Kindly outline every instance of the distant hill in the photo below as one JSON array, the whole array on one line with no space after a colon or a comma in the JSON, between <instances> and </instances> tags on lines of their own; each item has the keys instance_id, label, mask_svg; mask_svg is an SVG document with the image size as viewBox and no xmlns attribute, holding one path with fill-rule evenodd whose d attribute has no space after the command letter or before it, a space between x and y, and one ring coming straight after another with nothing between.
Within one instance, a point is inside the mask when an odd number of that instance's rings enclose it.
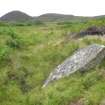
<instances>
[{"instance_id":1,"label":"distant hill","mask_svg":"<svg viewBox=\"0 0 105 105\"><path fill-rule=\"evenodd\" d=\"M80 21L83 20L81 21L88 19L89 17L76 16L72 15L57 14L55 13L47 13L36 17L32 17L25 13L20 11L13 11L11 12L10 12L1 17L0 20L3 21L13 22L13 21L17 22L30 20L35 21L50 22L54 22L69 21Z\"/></svg>"},{"instance_id":2,"label":"distant hill","mask_svg":"<svg viewBox=\"0 0 105 105\"><path fill-rule=\"evenodd\" d=\"M28 15L27 14L20 11L13 11L11 12L10 12L6 14L0 18L1 21L24 21L32 19L32 17Z\"/></svg>"},{"instance_id":3,"label":"distant hill","mask_svg":"<svg viewBox=\"0 0 105 105\"><path fill-rule=\"evenodd\" d=\"M95 18L95 19L99 19L105 17L105 15L96 16L92 17L77 16L72 15L68 15L53 13L47 13L36 17L32 17L25 13L20 11L13 11L11 12L10 12L1 17L0 20L2 21L15 22L13 21L18 22L22 22L20 21L24 22L23 21L31 20L31 22L37 21L48 22L56 22L69 21L69 22L72 21L72 22L75 21L73 22L80 21L84 21Z\"/></svg>"},{"instance_id":4,"label":"distant hill","mask_svg":"<svg viewBox=\"0 0 105 105\"><path fill-rule=\"evenodd\" d=\"M105 18L105 15L100 15L98 16L97 16L92 17L98 19Z\"/></svg>"},{"instance_id":5,"label":"distant hill","mask_svg":"<svg viewBox=\"0 0 105 105\"><path fill-rule=\"evenodd\" d=\"M56 14L57 13L49 13L41 15L34 19L41 21L51 22L58 21L56 22L65 21L76 21L85 20L89 18L89 17L76 16L72 15Z\"/></svg>"}]
</instances>

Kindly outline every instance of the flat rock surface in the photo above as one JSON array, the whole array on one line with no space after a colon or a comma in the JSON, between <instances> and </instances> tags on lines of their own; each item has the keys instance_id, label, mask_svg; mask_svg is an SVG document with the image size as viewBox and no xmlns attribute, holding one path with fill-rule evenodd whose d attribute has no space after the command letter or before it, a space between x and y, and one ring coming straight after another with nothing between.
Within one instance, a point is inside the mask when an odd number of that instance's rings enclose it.
<instances>
[{"instance_id":1,"label":"flat rock surface","mask_svg":"<svg viewBox=\"0 0 105 105\"><path fill-rule=\"evenodd\" d=\"M105 47L104 45L92 44L94 45L90 45L87 47L80 49L74 53L71 57L67 58L62 64L58 65L57 69L56 67L55 70L51 72L48 78L45 82L43 86L44 87L50 83L52 81L57 80L63 77L68 76L73 73L79 70L80 71L85 71L91 68L96 66L98 64L104 59L105 55Z\"/></svg>"}]
</instances>

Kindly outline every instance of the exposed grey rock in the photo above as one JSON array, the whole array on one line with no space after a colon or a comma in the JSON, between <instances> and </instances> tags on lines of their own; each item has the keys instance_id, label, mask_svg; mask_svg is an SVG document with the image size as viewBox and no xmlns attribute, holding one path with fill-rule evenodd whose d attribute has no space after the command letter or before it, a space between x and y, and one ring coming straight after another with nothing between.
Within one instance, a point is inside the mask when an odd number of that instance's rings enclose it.
<instances>
[{"instance_id":1,"label":"exposed grey rock","mask_svg":"<svg viewBox=\"0 0 105 105\"><path fill-rule=\"evenodd\" d=\"M77 71L85 71L96 66L98 64L104 59L105 55L105 47L104 45L92 44L94 45L89 45L88 47L80 49L73 54L74 55L70 57L65 60L62 64L58 65L58 67L52 72L50 74L48 78L45 82L43 86L43 87L47 87L45 86L47 85L52 81L57 80L63 77L68 76L73 73Z\"/></svg>"}]
</instances>

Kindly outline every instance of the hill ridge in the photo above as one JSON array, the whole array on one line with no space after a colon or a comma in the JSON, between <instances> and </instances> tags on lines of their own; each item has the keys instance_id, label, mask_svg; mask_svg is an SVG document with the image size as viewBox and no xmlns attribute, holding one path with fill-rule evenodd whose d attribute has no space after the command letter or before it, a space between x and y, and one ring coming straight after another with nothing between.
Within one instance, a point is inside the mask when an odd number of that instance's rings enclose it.
<instances>
[{"instance_id":1,"label":"hill ridge","mask_svg":"<svg viewBox=\"0 0 105 105\"><path fill-rule=\"evenodd\" d=\"M8 21L9 22L14 21L18 22L19 21L25 21L30 20L35 21L39 20L37 21L50 22L54 22L69 21L80 21L96 18L101 18L105 17L105 15L95 16L91 17L87 16L77 16L70 14L71 15L67 14L53 13L47 13L37 16L31 16L26 13L16 10L9 12L2 16L0 18L1 21Z\"/></svg>"}]
</instances>

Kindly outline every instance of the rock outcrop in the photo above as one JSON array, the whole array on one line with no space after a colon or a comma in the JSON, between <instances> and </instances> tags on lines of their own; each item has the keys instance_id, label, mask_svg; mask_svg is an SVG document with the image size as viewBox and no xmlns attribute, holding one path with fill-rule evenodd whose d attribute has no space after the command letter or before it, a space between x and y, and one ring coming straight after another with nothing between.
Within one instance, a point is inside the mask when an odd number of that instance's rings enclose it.
<instances>
[{"instance_id":1,"label":"rock outcrop","mask_svg":"<svg viewBox=\"0 0 105 105\"><path fill-rule=\"evenodd\" d=\"M58 65L58 67L52 72L50 74L48 78L45 82L43 86L44 87L45 87L52 81L57 80L63 77L68 76L73 73L77 71L79 71L83 72L89 69L94 67L98 64L104 59L105 55L105 47L104 45L92 44L94 45L89 45L88 47L80 49L73 54L74 55L70 57L65 60L62 64Z\"/></svg>"},{"instance_id":2,"label":"rock outcrop","mask_svg":"<svg viewBox=\"0 0 105 105\"><path fill-rule=\"evenodd\" d=\"M89 27L85 30L84 30L77 34L81 36L92 35L101 35L101 36L105 34L105 27L104 26L102 27L90 26L92 27Z\"/></svg>"}]
</instances>

